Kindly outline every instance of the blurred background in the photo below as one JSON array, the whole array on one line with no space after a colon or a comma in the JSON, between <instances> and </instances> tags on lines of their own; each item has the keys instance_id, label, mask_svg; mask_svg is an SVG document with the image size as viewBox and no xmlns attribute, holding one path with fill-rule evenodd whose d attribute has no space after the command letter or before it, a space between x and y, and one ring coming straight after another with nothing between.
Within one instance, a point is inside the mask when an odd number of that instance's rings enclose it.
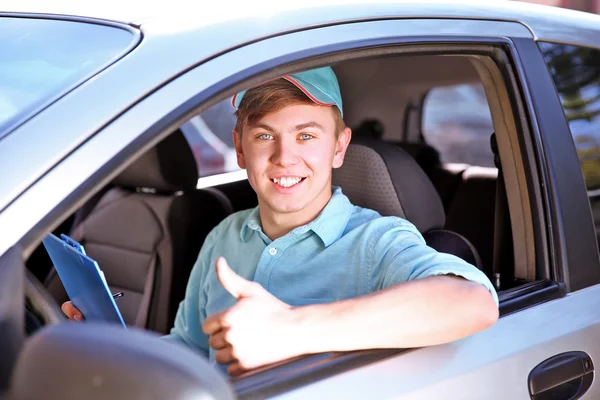
<instances>
[{"instance_id":1,"label":"blurred background","mask_svg":"<svg viewBox=\"0 0 600 400\"><path fill-rule=\"evenodd\" d=\"M546 5L559 7L572 9L582 11L593 13L600 13L600 0L517 0L521 1Z\"/></svg>"}]
</instances>

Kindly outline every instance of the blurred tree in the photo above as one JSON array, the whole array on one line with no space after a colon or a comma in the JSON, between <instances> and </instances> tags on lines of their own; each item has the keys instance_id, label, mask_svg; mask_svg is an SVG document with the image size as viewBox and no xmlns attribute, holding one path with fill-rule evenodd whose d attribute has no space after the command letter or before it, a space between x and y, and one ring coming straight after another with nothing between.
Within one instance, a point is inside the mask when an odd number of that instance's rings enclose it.
<instances>
[{"instance_id":1,"label":"blurred tree","mask_svg":"<svg viewBox=\"0 0 600 400\"><path fill-rule=\"evenodd\" d=\"M541 48L550 70L553 76L556 87L561 97L566 116L569 121L584 119L590 121L600 114L600 51L593 49L559 44L541 43ZM582 92L585 88L588 93L596 93L584 99Z\"/></svg>"},{"instance_id":2,"label":"blurred tree","mask_svg":"<svg viewBox=\"0 0 600 400\"><path fill-rule=\"evenodd\" d=\"M600 51L593 49L569 45L545 43L540 43L540 47L552 75L563 106L564 111L571 128L586 184L588 190L600 188L600 132L595 129L594 125L599 126L600 110ZM578 130L578 126L585 126L585 131ZM582 125L580 121L588 122Z\"/></svg>"}]
</instances>

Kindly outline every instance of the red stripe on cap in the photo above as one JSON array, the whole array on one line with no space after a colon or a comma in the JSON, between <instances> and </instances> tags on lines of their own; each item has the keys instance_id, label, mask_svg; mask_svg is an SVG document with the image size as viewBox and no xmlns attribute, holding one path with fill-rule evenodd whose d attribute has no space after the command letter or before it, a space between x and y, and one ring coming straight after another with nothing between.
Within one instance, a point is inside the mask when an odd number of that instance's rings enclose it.
<instances>
[{"instance_id":1,"label":"red stripe on cap","mask_svg":"<svg viewBox=\"0 0 600 400\"><path fill-rule=\"evenodd\" d=\"M236 105L235 104L237 96L237 92L232 98L232 106L237 109Z\"/></svg>"},{"instance_id":2,"label":"red stripe on cap","mask_svg":"<svg viewBox=\"0 0 600 400\"><path fill-rule=\"evenodd\" d=\"M282 77L293 84L297 87L314 102L320 105L327 106L332 106L336 104L334 103L325 103L318 100L306 89L302 86L299 82L287 75Z\"/></svg>"}]
</instances>

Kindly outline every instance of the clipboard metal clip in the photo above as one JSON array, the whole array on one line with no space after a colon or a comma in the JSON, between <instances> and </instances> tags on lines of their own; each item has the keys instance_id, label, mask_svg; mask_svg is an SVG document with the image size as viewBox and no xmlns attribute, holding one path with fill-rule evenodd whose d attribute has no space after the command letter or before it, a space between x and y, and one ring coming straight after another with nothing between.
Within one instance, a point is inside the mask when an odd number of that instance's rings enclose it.
<instances>
[{"instance_id":1,"label":"clipboard metal clip","mask_svg":"<svg viewBox=\"0 0 600 400\"><path fill-rule=\"evenodd\" d=\"M61 234L61 238L64 242L72 247L76 250L83 255L87 255L86 254L84 247L79 243L65 234Z\"/></svg>"}]
</instances>

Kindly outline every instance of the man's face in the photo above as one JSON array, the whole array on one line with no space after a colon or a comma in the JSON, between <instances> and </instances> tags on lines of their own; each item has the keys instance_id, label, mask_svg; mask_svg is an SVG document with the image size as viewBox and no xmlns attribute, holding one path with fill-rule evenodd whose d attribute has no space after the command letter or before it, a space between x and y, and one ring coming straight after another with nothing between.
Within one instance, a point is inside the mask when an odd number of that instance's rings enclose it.
<instances>
[{"instance_id":1,"label":"man's face","mask_svg":"<svg viewBox=\"0 0 600 400\"><path fill-rule=\"evenodd\" d=\"M332 168L341 167L351 134L350 129L346 128L336 140L335 121L332 111L329 107L303 104L289 105L276 112L269 114L250 126L245 126L242 135L234 132L234 136L239 166L247 170L249 182L257 194L262 213L267 212L274 216L285 213L299 213L316 214L326 205L331 196L331 182Z\"/></svg>"}]
</instances>

